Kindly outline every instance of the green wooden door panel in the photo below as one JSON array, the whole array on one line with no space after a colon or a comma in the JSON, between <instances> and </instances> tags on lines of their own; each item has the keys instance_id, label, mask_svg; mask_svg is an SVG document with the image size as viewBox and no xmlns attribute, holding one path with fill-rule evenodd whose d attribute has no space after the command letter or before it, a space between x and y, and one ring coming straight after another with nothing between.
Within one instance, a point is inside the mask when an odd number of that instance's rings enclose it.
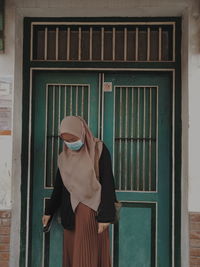
<instances>
[{"instance_id":1,"label":"green wooden door panel","mask_svg":"<svg viewBox=\"0 0 200 267\"><path fill-rule=\"evenodd\" d=\"M90 127L94 135L98 136L98 98L99 94L98 89L98 73L94 74L69 72L36 72L33 81L32 104L33 102L32 115L32 159L31 163L32 173L31 211L32 209L30 235L30 261L29 266L41 266L44 260L44 266L61 266L62 258L62 238L63 228L55 219L51 232L45 235L42 232L42 227L41 218L43 213L45 200L47 201L51 194L57 166L57 156L62 147L62 143L58 137L58 127L59 123L65 115L83 115ZM82 112L80 108L81 104L84 107ZM87 92L82 94L83 90Z\"/></svg>"},{"instance_id":2,"label":"green wooden door panel","mask_svg":"<svg viewBox=\"0 0 200 267\"><path fill-rule=\"evenodd\" d=\"M42 266L43 261L45 267L62 266L62 257L63 229L59 222L55 219L50 233L43 235L41 219L44 210L44 206L51 194L57 166L57 156L63 147L58 137L58 124L65 115L83 115L95 136L99 135L99 130L103 128L103 139L111 153L117 190L117 198L123 202L120 223L110 227L111 248L113 252L113 267L155 267L157 261L157 267L171 267L171 212L172 208L171 197L171 178L172 168L171 164L172 104L172 82L170 74L166 72L132 72L104 73L104 82L112 82L112 92L104 92L104 99L98 99L103 95L99 90L99 72L36 71L33 76L32 105L32 123L31 184L30 253L29 266ZM99 103L104 103L101 115L100 110ZM150 139L147 133L151 132Z\"/></svg>"},{"instance_id":3,"label":"green wooden door panel","mask_svg":"<svg viewBox=\"0 0 200 267\"><path fill-rule=\"evenodd\" d=\"M108 92L104 92L104 128L103 137L112 154L114 176L116 180L117 194L118 198L124 203L118 228L115 234L115 240L119 240L119 252L117 253L118 241L114 245L114 257L115 267L129 267L155 266L156 262L158 267L167 267L171 266L171 215L172 205L171 200L172 194L171 189L172 169L171 165L172 145L171 134L172 136L172 91L171 74L158 72L135 72L130 73L105 73L104 82L112 82L112 91ZM145 205L153 205L153 214ZM157 232L155 237L153 232L149 232L152 228ZM151 136L152 140L149 139L149 129L151 129ZM135 208L136 204L141 205L141 209ZM131 249L135 252L131 253L129 250L131 242ZM132 203L128 209L124 207ZM132 240L137 236L135 242ZM146 186L147 182L151 186ZM151 112L151 120L149 115ZM121 132L119 129L121 124ZM151 241L155 239L155 243Z\"/></svg>"},{"instance_id":4,"label":"green wooden door panel","mask_svg":"<svg viewBox=\"0 0 200 267\"><path fill-rule=\"evenodd\" d=\"M155 248L155 231L154 226L155 224L154 219L155 206L147 203L143 204L139 203L134 203L130 205L130 202L128 206L124 204L121 214L121 221L119 225L119 233L118 237L119 247L120 248L118 257L120 262L113 266L135 266L148 267L155 266L155 259L152 255L152 248ZM126 227L123 226L126 225Z\"/></svg>"}]
</instances>

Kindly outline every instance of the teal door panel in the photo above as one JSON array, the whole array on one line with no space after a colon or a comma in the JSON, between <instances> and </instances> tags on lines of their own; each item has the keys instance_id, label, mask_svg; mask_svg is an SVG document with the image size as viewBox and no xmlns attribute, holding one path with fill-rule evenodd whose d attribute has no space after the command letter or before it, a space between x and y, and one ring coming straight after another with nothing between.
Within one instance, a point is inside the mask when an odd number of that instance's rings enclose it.
<instances>
[{"instance_id":1,"label":"teal door panel","mask_svg":"<svg viewBox=\"0 0 200 267\"><path fill-rule=\"evenodd\" d=\"M31 201L29 266L62 266L63 229L59 221L59 217L55 218L50 233L43 235L42 230L42 224L41 219L45 205L51 195L57 167L57 157L62 148L62 143L58 137L58 127L60 122L65 115L79 115L84 117L94 135L103 139L111 152L117 195L118 199L122 201L121 218L119 222L110 228L110 235L113 267L171 267L171 261L171 178L172 168L171 164L172 98L172 83L170 74L162 72L111 72L100 75L96 72L42 71L36 71L33 76L32 102L31 173ZM105 82L111 83L112 91L103 91L99 86L102 82L103 76Z\"/></svg>"},{"instance_id":2,"label":"teal door panel","mask_svg":"<svg viewBox=\"0 0 200 267\"><path fill-rule=\"evenodd\" d=\"M32 175L31 179L32 183L31 188L31 213L30 236L30 249L29 266L42 266L49 267L62 266L62 257L63 229L61 225L58 221L59 216L54 221L53 226L49 234L43 234L42 229L42 223L41 219L44 209L46 201L48 201L53 189L53 183L55 178L57 166L57 157L61 150L63 145L58 136L58 127L60 122L65 115L79 115L84 117L88 124L94 135L98 137L99 129L98 131L99 120L98 116L99 102L99 93L98 89L99 83L98 72L92 75L88 73L62 72L50 72L45 71L34 73L33 79L32 100L32 154L31 165Z\"/></svg>"},{"instance_id":3,"label":"teal door panel","mask_svg":"<svg viewBox=\"0 0 200 267\"><path fill-rule=\"evenodd\" d=\"M114 267L143 267L152 266L167 267L171 266L171 217L172 205L171 200L172 194L171 189L172 169L171 165L172 129L172 91L171 74L160 72L132 72L130 73L105 73L104 78L104 83L111 83L112 91L104 91L103 139L112 154L113 168L118 199L123 202L123 206L121 214L121 219L118 225L114 227L115 236L114 249Z\"/></svg>"},{"instance_id":4,"label":"teal door panel","mask_svg":"<svg viewBox=\"0 0 200 267\"><path fill-rule=\"evenodd\" d=\"M124 203L121 214L121 219L118 232L115 237L119 244L120 249L117 256L119 261L117 262L114 257L115 262L114 266L149 266L155 266L155 259L152 255L152 250L155 246L155 230L154 226L156 222L151 219L155 219L155 209L154 204L150 203Z\"/></svg>"}]
</instances>

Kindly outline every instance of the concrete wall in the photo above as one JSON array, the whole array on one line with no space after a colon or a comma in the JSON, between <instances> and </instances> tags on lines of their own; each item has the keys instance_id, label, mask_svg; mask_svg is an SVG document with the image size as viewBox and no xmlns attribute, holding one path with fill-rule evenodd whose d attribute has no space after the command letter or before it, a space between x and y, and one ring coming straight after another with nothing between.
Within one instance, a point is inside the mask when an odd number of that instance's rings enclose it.
<instances>
[{"instance_id":1,"label":"concrete wall","mask_svg":"<svg viewBox=\"0 0 200 267\"><path fill-rule=\"evenodd\" d=\"M5 12L5 53L0 54L0 81L7 81L10 85L10 89L6 95L0 96L0 107L3 108L7 106L11 113L11 120L9 120L9 131L5 131L7 135L2 135L2 130L0 137L0 246L0 266L4 267L8 264L10 256L10 234L11 216L14 198L12 196L13 182L14 178L12 174L13 156L12 150L13 148L12 141L13 143L13 132L12 121L13 104L14 82L14 53L15 49L14 34L15 29L14 28L15 23L13 19L15 12L14 8L9 4L11 3L6 3ZM18 231L17 236L19 242L19 233ZM19 190L18 193L19 196Z\"/></svg>"},{"instance_id":2,"label":"concrete wall","mask_svg":"<svg viewBox=\"0 0 200 267\"><path fill-rule=\"evenodd\" d=\"M189 156L189 211L200 212L200 173L199 164L200 142L199 138L200 134L199 113L199 107L200 91L199 87L200 81L200 1L197 1L198 5L192 7L191 10L190 22L189 35L189 58L188 81L189 91L188 95L189 103Z\"/></svg>"},{"instance_id":3,"label":"concrete wall","mask_svg":"<svg viewBox=\"0 0 200 267\"><path fill-rule=\"evenodd\" d=\"M11 208L11 176L12 154L12 128L11 131L11 135L0 135L0 209L7 209ZM11 92L8 93L11 94L11 100L12 102L13 90L14 68L14 20L13 22L14 9L10 8L6 8L5 15L6 24L5 25L5 53L0 54L0 81L5 80L9 80L11 83ZM0 96L1 105L6 104L7 102L6 96Z\"/></svg>"},{"instance_id":4,"label":"concrete wall","mask_svg":"<svg viewBox=\"0 0 200 267\"><path fill-rule=\"evenodd\" d=\"M200 20L199 1L177 0L156 0L135 1L127 0L104 0L100 1L82 0L71 0L67 1L61 0L21 0L15 1L8 0L6 4L5 53L0 55L0 76L9 76L13 80L12 93L13 104L12 109L13 113L12 136L0 136L0 210L12 209L11 250L10 266L14 266L19 256L20 218L20 191L21 171L20 167L21 145L21 130L22 120L21 113L22 109L21 105L22 95L22 56L23 16L59 16L124 16L183 16L182 39L182 138L183 142L182 153L182 230L182 267L187 267L189 262L188 255L189 251L188 246L188 211L200 212L200 196L199 192L200 188L199 161L200 141L199 143L200 130L198 114L199 106L200 92L198 83L200 75Z\"/></svg>"},{"instance_id":5,"label":"concrete wall","mask_svg":"<svg viewBox=\"0 0 200 267\"><path fill-rule=\"evenodd\" d=\"M0 171L1 169L0 176L0 189L1 187L0 194L0 205L1 209L11 209L11 174L12 154L12 137L10 136L5 136L7 135L3 136L0 136L0 146L1 150L0 161ZM4 152L4 153L1 152L5 151Z\"/></svg>"}]
</instances>

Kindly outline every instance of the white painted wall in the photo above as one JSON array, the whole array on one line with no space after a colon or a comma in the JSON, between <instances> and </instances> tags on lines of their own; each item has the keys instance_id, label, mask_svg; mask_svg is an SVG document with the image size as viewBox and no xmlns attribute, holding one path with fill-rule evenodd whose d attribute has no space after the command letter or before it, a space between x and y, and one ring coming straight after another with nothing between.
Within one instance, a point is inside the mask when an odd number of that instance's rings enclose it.
<instances>
[{"instance_id":1,"label":"white painted wall","mask_svg":"<svg viewBox=\"0 0 200 267\"><path fill-rule=\"evenodd\" d=\"M1 135L0 138L0 210L9 209L11 208L11 180L12 174L11 176L12 170L12 136L5 136ZM13 19L14 9L10 8L6 8L5 13L5 18L6 22L5 27L5 53L0 55L0 79L5 77L7 79L9 78L12 82L12 93L13 91L13 87L14 65L14 23Z\"/></svg>"},{"instance_id":2,"label":"white painted wall","mask_svg":"<svg viewBox=\"0 0 200 267\"><path fill-rule=\"evenodd\" d=\"M12 154L12 137L10 136L0 136L0 149L1 147L0 156L0 204L0 209L4 209L3 210L12 208L11 207L11 174Z\"/></svg>"},{"instance_id":3,"label":"white painted wall","mask_svg":"<svg viewBox=\"0 0 200 267\"><path fill-rule=\"evenodd\" d=\"M21 160L21 131L22 119L21 114L22 108L21 104L22 98L22 58L23 16L31 16L35 17L40 16L70 17L83 16L150 16L183 16L182 39L182 139L183 143L182 150L182 223L182 267L189 267L188 252L188 211L196 211L200 212L200 185L199 162L200 141L199 140L200 133L199 118L198 119L200 92L199 84L200 78L200 1L196 0L142 0L138 1L134 0L70 0L66 1L62 0L6 0L6 25L5 32L6 36L5 43L6 49L5 54L0 55L0 76L9 75L13 76L13 136L9 137L5 136L0 136L0 209L12 208L11 250L11 255L10 266L15 266L19 256L20 228L20 202Z\"/></svg>"},{"instance_id":4,"label":"white painted wall","mask_svg":"<svg viewBox=\"0 0 200 267\"><path fill-rule=\"evenodd\" d=\"M200 109L200 1L196 1L198 4L195 6L191 7L190 25L189 32L189 72L188 76L189 94L188 93L189 101L189 211L193 211L200 212L200 156L199 158L200 150L200 119L199 115Z\"/></svg>"}]
</instances>

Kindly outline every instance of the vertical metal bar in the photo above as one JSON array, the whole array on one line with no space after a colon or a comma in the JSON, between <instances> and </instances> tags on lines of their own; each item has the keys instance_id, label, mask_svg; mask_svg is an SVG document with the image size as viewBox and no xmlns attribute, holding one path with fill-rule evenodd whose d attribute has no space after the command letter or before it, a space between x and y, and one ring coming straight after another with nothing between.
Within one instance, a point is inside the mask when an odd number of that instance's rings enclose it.
<instances>
[{"instance_id":1,"label":"vertical metal bar","mask_svg":"<svg viewBox=\"0 0 200 267\"><path fill-rule=\"evenodd\" d=\"M70 85L70 115L72 115L72 85Z\"/></svg>"},{"instance_id":2,"label":"vertical metal bar","mask_svg":"<svg viewBox=\"0 0 200 267\"><path fill-rule=\"evenodd\" d=\"M55 48L56 52L55 55L56 53L56 60L58 60L58 41L59 31L59 27L56 27L56 44Z\"/></svg>"},{"instance_id":3,"label":"vertical metal bar","mask_svg":"<svg viewBox=\"0 0 200 267\"><path fill-rule=\"evenodd\" d=\"M66 89L67 91L66 86L65 84L64 89L64 115L66 116L67 115L66 102Z\"/></svg>"},{"instance_id":4,"label":"vertical metal bar","mask_svg":"<svg viewBox=\"0 0 200 267\"><path fill-rule=\"evenodd\" d=\"M31 24L31 34L30 47L30 60L33 60L33 38L34 40L33 35L33 27L34 27L32 23ZM37 60L37 57L36 58Z\"/></svg>"},{"instance_id":5,"label":"vertical metal bar","mask_svg":"<svg viewBox=\"0 0 200 267\"><path fill-rule=\"evenodd\" d=\"M103 87L104 83L104 73L102 73L102 91L101 89L102 93L102 111L101 124L102 128L101 126L101 137L103 141L104 135L104 91Z\"/></svg>"},{"instance_id":6,"label":"vertical metal bar","mask_svg":"<svg viewBox=\"0 0 200 267\"><path fill-rule=\"evenodd\" d=\"M100 123L101 115L100 116L101 112L101 74L100 72L98 76L99 78L99 84L98 89L99 93L98 98L99 96L98 103L98 138L101 138L100 133L100 125L101 127Z\"/></svg>"},{"instance_id":7,"label":"vertical metal bar","mask_svg":"<svg viewBox=\"0 0 200 267\"><path fill-rule=\"evenodd\" d=\"M173 24L173 61L175 61L175 57L176 57L175 53L175 49L176 37L176 31L175 24Z\"/></svg>"},{"instance_id":8,"label":"vertical metal bar","mask_svg":"<svg viewBox=\"0 0 200 267\"><path fill-rule=\"evenodd\" d=\"M152 184L151 177L151 170L152 172L151 167L152 166L151 159L151 153L152 155L151 146L152 146L151 141L152 124L152 89L150 86L150 97L149 102L150 100L149 107L149 191L151 191L151 182Z\"/></svg>"},{"instance_id":9,"label":"vertical metal bar","mask_svg":"<svg viewBox=\"0 0 200 267\"><path fill-rule=\"evenodd\" d=\"M139 138L140 122L140 89L138 86L138 93L137 106L138 110L137 117L137 190L139 190L139 177L140 179L139 175L140 167L139 169L140 165L139 167L140 163L139 165L140 161L139 163L140 158L140 154L139 151L140 153L139 147L140 143L139 142Z\"/></svg>"},{"instance_id":10,"label":"vertical metal bar","mask_svg":"<svg viewBox=\"0 0 200 267\"><path fill-rule=\"evenodd\" d=\"M52 147L51 160L51 186L53 186L53 166L54 150L54 136L55 120L55 86L54 84L52 88L53 92L53 96L52 103L53 103L52 110L52 136L51 143Z\"/></svg>"},{"instance_id":11,"label":"vertical metal bar","mask_svg":"<svg viewBox=\"0 0 200 267\"><path fill-rule=\"evenodd\" d=\"M81 27L79 27L78 40L78 60L81 60Z\"/></svg>"},{"instance_id":12,"label":"vertical metal bar","mask_svg":"<svg viewBox=\"0 0 200 267\"><path fill-rule=\"evenodd\" d=\"M127 29L125 26L124 31L124 61L128 60L127 59Z\"/></svg>"},{"instance_id":13,"label":"vertical metal bar","mask_svg":"<svg viewBox=\"0 0 200 267\"><path fill-rule=\"evenodd\" d=\"M128 159L127 154L128 153L127 149L128 151L127 147L128 143L127 145L128 140L127 142L128 134L128 87L126 87L126 101L125 106L126 110L125 119L125 139L126 137L125 141L126 139L125 144L125 158L124 156L125 162L125 171L124 169L125 175L125 190L127 190L127 185L128 181L127 180L128 170L128 166L127 161L128 161L127 157Z\"/></svg>"},{"instance_id":14,"label":"vertical metal bar","mask_svg":"<svg viewBox=\"0 0 200 267\"><path fill-rule=\"evenodd\" d=\"M88 120L88 125L90 128L90 103L91 105L90 96L90 91L91 93L90 88L90 84L85 86L87 88L88 94L87 100L88 106L87 112Z\"/></svg>"},{"instance_id":15,"label":"vertical metal bar","mask_svg":"<svg viewBox=\"0 0 200 267\"><path fill-rule=\"evenodd\" d=\"M151 60L150 59L150 35L151 31L150 33L150 27L148 27L147 30L147 61Z\"/></svg>"},{"instance_id":16,"label":"vertical metal bar","mask_svg":"<svg viewBox=\"0 0 200 267\"><path fill-rule=\"evenodd\" d=\"M101 27L101 59L103 62L104 58L104 27Z\"/></svg>"},{"instance_id":17,"label":"vertical metal bar","mask_svg":"<svg viewBox=\"0 0 200 267\"><path fill-rule=\"evenodd\" d=\"M112 49L113 47L112 52L112 58L114 62L115 60L115 41L116 29L117 28L113 27L112 41Z\"/></svg>"},{"instance_id":18,"label":"vertical metal bar","mask_svg":"<svg viewBox=\"0 0 200 267\"><path fill-rule=\"evenodd\" d=\"M60 115L61 111L60 113L61 105L61 87L59 84L58 89L58 123L57 134L58 138L57 136L58 140L58 146L57 153L58 151L57 155L58 157L60 146L60 141L59 134L60 120L61 115L60 117Z\"/></svg>"},{"instance_id":19,"label":"vertical metal bar","mask_svg":"<svg viewBox=\"0 0 200 267\"><path fill-rule=\"evenodd\" d=\"M119 159L120 157L119 166L119 188L121 191L122 187L122 177L121 179L122 173L122 155L121 157L122 153L121 154L122 146L121 140L122 134L122 108L123 104L122 99L122 89L123 88L119 87L120 93L120 111L119 126L119 139L120 137L119 142Z\"/></svg>"},{"instance_id":20,"label":"vertical metal bar","mask_svg":"<svg viewBox=\"0 0 200 267\"><path fill-rule=\"evenodd\" d=\"M92 43L93 38L92 40L93 29L94 28L90 27L90 34L89 41L90 39L89 53L89 59L92 60L92 48L93 50Z\"/></svg>"},{"instance_id":21,"label":"vertical metal bar","mask_svg":"<svg viewBox=\"0 0 200 267\"><path fill-rule=\"evenodd\" d=\"M159 93L158 86L155 87L156 93L156 106L155 104L156 108L156 145L155 143L156 147L156 168L155 166L156 170L156 187L154 191L157 191L158 187L158 129L159 131L158 127L159 129L158 124L158 115L159 111L158 108L159 102L158 104L159 99L159 95L158 95ZM174 89L174 84L173 85L173 91ZM172 100L172 104L173 102L175 100ZM174 76L174 71L173 74ZM173 179L172 182L173 184ZM173 82L174 83L174 79ZM174 203L173 201L172 203Z\"/></svg>"},{"instance_id":22,"label":"vertical metal bar","mask_svg":"<svg viewBox=\"0 0 200 267\"><path fill-rule=\"evenodd\" d=\"M116 121L115 123L116 115L116 88L114 85L113 100L114 98L113 109L113 137L112 135L113 141L113 173L115 178L116 176L116 171L115 167L116 163L115 165L116 157L116 138L115 140L116 136Z\"/></svg>"},{"instance_id":23,"label":"vertical metal bar","mask_svg":"<svg viewBox=\"0 0 200 267\"><path fill-rule=\"evenodd\" d=\"M146 143L145 139L146 125L146 87L144 87L143 90L144 90L143 101L143 114L144 112L143 117L143 171L142 169L143 177L143 189L145 192L145 182L146 172L145 163L146 165L145 158L145 147Z\"/></svg>"},{"instance_id":24,"label":"vertical metal bar","mask_svg":"<svg viewBox=\"0 0 200 267\"><path fill-rule=\"evenodd\" d=\"M67 30L67 60L71 59L70 58L70 27L68 27Z\"/></svg>"},{"instance_id":25,"label":"vertical metal bar","mask_svg":"<svg viewBox=\"0 0 200 267\"><path fill-rule=\"evenodd\" d=\"M78 114L78 85L76 85L76 117Z\"/></svg>"},{"instance_id":26,"label":"vertical metal bar","mask_svg":"<svg viewBox=\"0 0 200 267\"><path fill-rule=\"evenodd\" d=\"M46 171L47 159L47 132L48 122L47 124L48 118L48 84L46 84L46 91L45 106L45 150L44 165L44 189L47 185L47 175Z\"/></svg>"},{"instance_id":27,"label":"vertical metal bar","mask_svg":"<svg viewBox=\"0 0 200 267\"><path fill-rule=\"evenodd\" d=\"M81 115L83 118L84 112L84 86L82 86L82 95L81 108Z\"/></svg>"},{"instance_id":28,"label":"vertical metal bar","mask_svg":"<svg viewBox=\"0 0 200 267\"><path fill-rule=\"evenodd\" d=\"M135 60L138 61L138 27L136 27L136 32L135 45Z\"/></svg>"},{"instance_id":29,"label":"vertical metal bar","mask_svg":"<svg viewBox=\"0 0 200 267\"><path fill-rule=\"evenodd\" d=\"M134 87L132 87L131 90L131 94L132 102L131 100L132 106L131 104L132 109L131 122L131 135L132 139L134 137L133 134L133 130L134 116L133 118L134 114ZM133 141L131 141L131 166L130 164L131 168L130 172L131 174L131 190L133 190Z\"/></svg>"},{"instance_id":30,"label":"vertical metal bar","mask_svg":"<svg viewBox=\"0 0 200 267\"><path fill-rule=\"evenodd\" d=\"M161 61L162 55L162 29L163 28L159 27L159 61Z\"/></svg>"},{"instance_id":31,"label":"vertical metal bar","mask_svg":"<svg viewBox=\"0 0 200 267\"><path fill-rule=\"evenodd\" d=\"M44 60L47 60L47 46L48 38L48 34L47 27L45 27L45 38L44 51Z\"/></svg>"}]
</instances>

